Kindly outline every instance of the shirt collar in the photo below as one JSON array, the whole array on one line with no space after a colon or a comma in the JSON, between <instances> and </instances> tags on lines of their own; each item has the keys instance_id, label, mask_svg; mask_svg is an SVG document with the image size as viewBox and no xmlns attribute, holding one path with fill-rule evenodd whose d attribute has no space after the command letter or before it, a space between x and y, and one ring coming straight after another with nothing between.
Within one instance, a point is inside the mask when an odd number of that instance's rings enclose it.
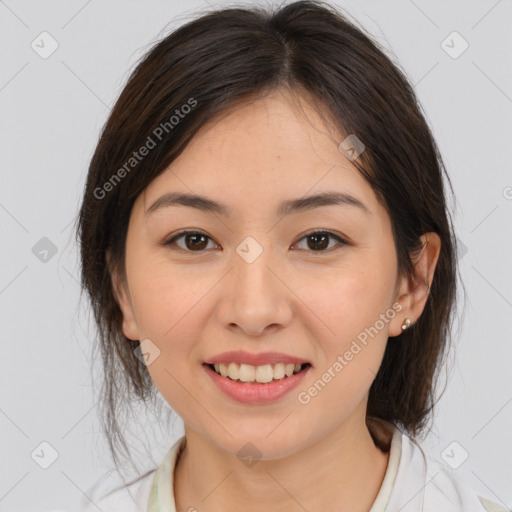
<instances>
[{"instance_id":1,"label":"shirt collar","mask_svg":"<svg viewBox=\"0 0 512 512\"><path fill-rule=\"evenodd\" d=\"M184 435L176 441L166 455L162 463L158 468L154 476L152 489L151 489L148 512L176 512L176 507L174 497L174 469L178 458L186 443L186 436Z\"/></svg>"},{"instance_id":2,"label":"shirt collar","mask_svg":"<svg viewBox=\"0 0 512 512\"><path fill-rule=\"evenodd\" d=\"M158 468L154 476L152 488L150 494L148 512L176 512L176 506L174 496L174 470L178 458L186 443L186 436L184 435L177 440L166 455L162 463ZM391 445L390 457L384 479L381 488L371 509L370 512L379 512L385 510L391 496L399 465L403 473L405 471L404 464L408 464L410 461L401 461L402 443L403 436L401 431L392 423L381 420L393 431L393 435Z\"/></svg>"}]
</instances>

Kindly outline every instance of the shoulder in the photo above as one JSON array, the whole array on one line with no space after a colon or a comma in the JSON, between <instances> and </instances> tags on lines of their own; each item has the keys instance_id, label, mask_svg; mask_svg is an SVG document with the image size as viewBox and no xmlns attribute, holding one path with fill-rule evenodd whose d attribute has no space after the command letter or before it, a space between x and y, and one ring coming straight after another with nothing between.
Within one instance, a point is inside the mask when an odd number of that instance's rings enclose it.
<instances>
[{"instance_id":1,"label":"shoulder","mask_svg":"<svg viewBox=\"0 0 512 512\"><path fill-rule=\"evenodd\" d=\"M98 482L93 488L88 490L83 498L79 512L128 512L146 512L150 510L174 510L173 475L177 458L186 441L185 435L177 439L168 451L160 465L133 481L122 487L106 489L105 478ZM104 489L97 489L98 485Z\"/></svg>"},{"instance_id":2,"label":"shoulder","mask_svg":"<svg viewBox=\"0 0 512 512\"><path fill-rule=\"evenodd\" d=\"M471 487L459 478L453 470L427 456L428 470L425 497L426 512L439 510L442 506L449 511L488 512L510 512L510 509L493 501L489 496L485 496Z\"/></svg>"},{"instance_id":3,"label":"shoulder","mask_svg":"<svg viewBox=\"0 0 512 512\"><path fill-rule=\"evenodd\" d=\"M96 491L83 498L82 503L83 505L79 512L98 512L99 509L103 512L139 512L147 510L156 470L152 470L141 477L137 480L123 487L119 487L106 491Z\"/></svg>"},{"instance_id":4,"label":"shoulder","mask_svg":"<svg viewBox=\"0 0 512 512\"><path fill-rule=\"evenodd\" d=\"M459 477L451 468L435 460L424 451L420 442L410 437L405 432L401 434L402 447L401 459L396 481L397 492L402 496L400 511L405 512L421 510L427 512L510 512L510 509L493 501L490 497L482 495L463 481ZM411 508L407 504L412 504Z\"/></svg>"}]
</instances>

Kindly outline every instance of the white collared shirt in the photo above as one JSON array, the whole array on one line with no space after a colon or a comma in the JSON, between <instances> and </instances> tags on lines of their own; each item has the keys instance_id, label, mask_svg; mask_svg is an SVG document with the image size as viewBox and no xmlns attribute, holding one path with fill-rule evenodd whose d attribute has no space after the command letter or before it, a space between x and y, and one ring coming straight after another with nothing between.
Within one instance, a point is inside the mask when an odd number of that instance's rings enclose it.
<instances>
[{"instance_id":1,"label":"white collared shirt","mask_svg":"<svg viewBox=\"0 0 512 512\"><path fill-rule=\"evenodd\" d=\"M478 493L457 479L453 470L432 460L424 451L419 442L413 439L390 423L386 422L393 431L388 466L379 492L369 512L512 512L512 510L496 503ZM183 448L186 439L183 435L170 449L159 467L129 486L95 499L83 508L81 512L97 512L98 508L103 512L176 512L173 488L174 468L181 449Z\"/></svg>"}]
</instances>

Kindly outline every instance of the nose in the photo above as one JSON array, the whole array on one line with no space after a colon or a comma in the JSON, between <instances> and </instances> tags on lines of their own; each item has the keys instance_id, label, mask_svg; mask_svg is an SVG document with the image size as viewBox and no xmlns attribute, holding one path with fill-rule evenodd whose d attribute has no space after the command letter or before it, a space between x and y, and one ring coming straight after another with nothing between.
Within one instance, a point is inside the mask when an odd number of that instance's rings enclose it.
<instances>
[{"instance_id":1,"label":"nose","mask_svg":"<svg viewBox=\"0 0 512 512\"><path fill-rule=\"evenodd\" d=\"M269 249L263 251L254 261L250 262L235 252L233 256L233 269L227 276L228 282L225 282L218 311L219 319L226 328L233 330L238 329L251 336L261 336L282 329L290 323L293 315L293 294L278 270L283 267L272 256Z\"/></svg>"}]
</instances>

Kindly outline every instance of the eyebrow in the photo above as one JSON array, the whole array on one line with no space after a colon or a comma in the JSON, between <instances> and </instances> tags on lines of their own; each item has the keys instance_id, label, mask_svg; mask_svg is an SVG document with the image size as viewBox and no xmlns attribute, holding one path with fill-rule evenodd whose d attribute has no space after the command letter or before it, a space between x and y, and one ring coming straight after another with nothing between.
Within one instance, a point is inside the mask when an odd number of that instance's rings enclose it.
<instances>
[{"instance_id":1,"label":"eyebrow","mask_svg":"<svg viewBox=\"0 0 512 512\"><path fill-rule=\"evenodd\" d=\"M283 216L324 206L339 205L350 206L354 206L371 215L370 210L365 206L363 202L349 194L340 192L325 192L300 198L283 201L276 210L276 216ZM156 200L145 212L145 217L157 210L162 208L174 206L188 206L202 211L214 213L229 217L232 215L231 209L225 205L204 196L193 194L171 192L163 195Z\"/></svg>"}]
</instances>

